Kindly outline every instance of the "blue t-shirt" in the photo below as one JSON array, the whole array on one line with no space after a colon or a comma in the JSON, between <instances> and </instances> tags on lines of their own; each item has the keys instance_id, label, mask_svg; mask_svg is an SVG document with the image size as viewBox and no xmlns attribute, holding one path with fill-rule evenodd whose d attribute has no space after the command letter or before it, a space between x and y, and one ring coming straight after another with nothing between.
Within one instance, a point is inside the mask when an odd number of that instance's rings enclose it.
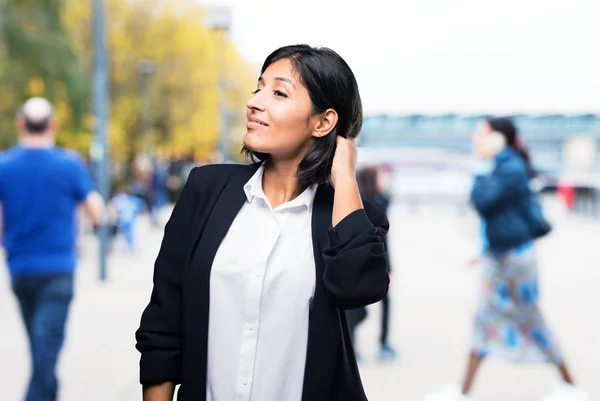
<instances>
[{"instance_id":1,"label":"blue t-shirt","mask_svg":"<svg viewBox=\"0 0 600 401\"><path fill-rule=\"evenodd\" d=\"M55 147L47 148L32 148L16 146L0 155L0 200L3 216L3 244L6 250L8 266L12 276L37 275L74 272L76 263L76 210L78 205L87 198L93 187L92 179L86 166L76 153Z\"/></svg>"}]
</instances>

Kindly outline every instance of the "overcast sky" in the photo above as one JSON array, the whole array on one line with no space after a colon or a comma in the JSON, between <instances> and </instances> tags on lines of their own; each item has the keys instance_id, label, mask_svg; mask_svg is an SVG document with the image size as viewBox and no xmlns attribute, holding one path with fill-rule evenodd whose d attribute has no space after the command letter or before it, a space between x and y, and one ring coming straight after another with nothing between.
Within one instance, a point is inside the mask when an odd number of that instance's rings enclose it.
<instances>
[{"instance_id":1,"label":"overcast sky","mask_svg":"<svg viewBox=\"0 0 600 401\"><path fill-rule=\"evenodd\" d=\"M556 112L574 113L587 112L600 112L600 0L398 0L211 0L200 4L230 5L233 13L231 38L248 61L258 66L271 51L282 45L300 43L331 47L345 58L357 77L366 113L455 112L461 113Z\"/></svg>"}]
</instances>

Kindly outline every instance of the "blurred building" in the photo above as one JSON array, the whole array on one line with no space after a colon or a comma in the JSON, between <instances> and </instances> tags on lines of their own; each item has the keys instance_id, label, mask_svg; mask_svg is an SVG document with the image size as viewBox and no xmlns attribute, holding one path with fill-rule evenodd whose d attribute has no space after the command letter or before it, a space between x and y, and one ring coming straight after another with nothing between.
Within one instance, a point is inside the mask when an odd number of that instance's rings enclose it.
<instances>
[{"instance_id":1,"label":"blurred building","mask_svg":"<svg viewBox=\"0 0 600 401\"><path fill-rule=\"evenodd\" d=\"M448 114L444 115L381 115L365 117L361 134L359 138L359 147L372 149L419 148L432 148L461 153L471 152L471 136L477 125L484 116L478 115L466 115ZM517 115L513 116L520 130L525 144L530 148L533 161L538 169L556 174L563 171L568 138L576 135L590 137L597 143L600 139L600 115L591 114L575 115ZM600 157L596 157L595 164L596 170L600 170Z\"/></svg>"}]
</instances>

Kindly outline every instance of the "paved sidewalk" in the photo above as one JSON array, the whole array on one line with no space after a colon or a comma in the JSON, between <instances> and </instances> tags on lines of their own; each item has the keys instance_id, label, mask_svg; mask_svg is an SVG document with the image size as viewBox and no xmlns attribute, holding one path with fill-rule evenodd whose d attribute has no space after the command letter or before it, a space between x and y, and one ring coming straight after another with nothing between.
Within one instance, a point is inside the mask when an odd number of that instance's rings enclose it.
<instances>
[{"instance_id":1,"label":"paved sidewalk","mask_svg":"<svg viewBox=\"0 0 600 401\"><path fill-rule=\"evenodd\" d=\"M392 294L393 299L391 339L401 354L397 364L378 364L373 361L378 336L379 304L369 308L369 319L357 332L359 350L367 360L362 366L364 384L371 401L420 400L423 394L460 379L464 366L477 292L478 270L465 265L476 249L476 223L472 216L456 214L452 209L423 208L415 215L408 214L399 206L394 206L390 218L394 227L390 237L390 251L394 266ZM94 242L87 242L78 273L76 297L69 322L67 342L60 366L60 376L62 380L61 401L124 401L141 399L137 378L138 353L134 348L134 332L150 293L153 264L162 236L162 229L153 229L143 220L138 228L142 249L135 255L117 251L110 259L109 281L102 283L97 280L97 261ZM596 309L600 302L600 272L598 268L600 223L557 216L555 234L540 243L542 307L551 326L555 328L575 377L590 392L591 400L600 399L600 382L597 377L600 366L600 318ZM24 332L8 282L6 270L3 265L0 269L0 384L2 401L17 401L22 399L28 375L29 363ZM489 360L483 368L476 384L476 399L483 401L533 401L552 390L559 377L551 367L514 366L501 361Z\"/></svg>"}]
</instances>

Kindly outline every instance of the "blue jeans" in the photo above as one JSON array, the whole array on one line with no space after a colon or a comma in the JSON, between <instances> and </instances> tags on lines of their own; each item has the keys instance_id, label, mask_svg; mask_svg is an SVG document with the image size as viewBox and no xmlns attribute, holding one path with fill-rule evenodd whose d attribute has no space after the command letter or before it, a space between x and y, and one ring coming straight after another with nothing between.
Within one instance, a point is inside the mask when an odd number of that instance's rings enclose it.
<instances>
[{"instance_id":1,"label":"blue jeans","mask_svg":"<svg viewBox=\"0 0 600 401\"><path fill-rule=\"evenodd\" d=\"M32 360L32 373L25 401L53 401L57 400L58 384L55 371L59 354L64 342L66 321L70 304L73 297L73 274L57 274L56 275L40 276L12 277L12 287L18 301L28 336Z\"/></svg>"}]
</instances>

